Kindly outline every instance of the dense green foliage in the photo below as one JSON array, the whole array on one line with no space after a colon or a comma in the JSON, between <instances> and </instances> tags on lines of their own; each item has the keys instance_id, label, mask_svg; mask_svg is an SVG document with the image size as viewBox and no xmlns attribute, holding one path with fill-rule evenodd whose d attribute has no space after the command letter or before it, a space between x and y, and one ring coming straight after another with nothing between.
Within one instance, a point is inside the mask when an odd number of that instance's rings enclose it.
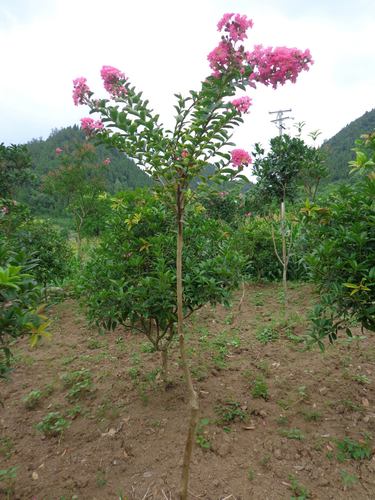
<instances>
[{"instance_id":1,"label":"dense green foliage","mask_svg":"<svg viewBox=\"0 0 375 500\"><path fill-rule=\"evenodd\" d=\"M281 245L281 236L278 230L279 222L277 217L249 216L244 218L242 223L238 228L235 235L237 249L246 259L245 271L247 279L254 281L276 281L281 279L282 275L282 270L278 261L275 257L274 245L279 248ZM300 238L301 226L293 216L289 218L288 227L293 233L292 237L294 244L294 250L290 254L289 264L288 269L289 279L296 280L306 278L306 269L302 261L302 242Z\"/></svg>"},{"instance_id":2,"label":"dense green foliage","mask_svg":"<svg viewBox=\"0 0 375 500\"><path fill-rule=\"evenodd\" d=\"M176 257L176 232L174 228L174 214L158 198L144 192L123 194L115 199L113 211L106 231L98 248L94 250L83 272L81 291L90 320L109 329L115 328L118 324L131 325L145 333L156 349L161 350L173 338L177 318L175 261ZM231 290L238 286L242 274L243 260L230 243L230 230L228 226L202 216L198 206L197 212L190 210L185 231L184 268L184 312L185 316L207 303L228 302Z\"/></svg>"},{"instance_id":3,"label":"dense green foliage","mask_svg":"<svg viewBox=\"0 0 375 500\"><path fill-rule=\"evenodd\" d=\"M329 174L327 182L333 182L349 180L349 172L347 166L350 160L354 160L355 156L353 149L353 145L356 139L362 134L368 133L375 128L375 109L373 109L347 125L334 136L323 144L322 149L326 151L327 157L327 163Z\"/></svg>"},{"instance_id":4,"label":"dense green foliage","mask_svg":"<svg viewBox=\"0 0 375 500\"><path fill-rule=\"evenodd\" d=\"M328 336L331 341L336 339L338 331L343 329L351 336L350 326L353 321L358 322L363 327L375 331L375 178L374 174L375 160L375 133L357 143L356 160L353 165L356 169L365 171L365 176L351 186L343 186L329 197L324 207L308 206L303 210L309 222L310 254L308 259L313 279L318 283L322 302L315 308L313 320L313 337L322 345L323 337Z\"/></svg>"},{"instance_id":5,"label":"dense green foliage","mask_svg":"<svg viewBox=\"0 0 375 500\"><path fill-rule=\"evenodd\" d=\"M53 283L66 277L70 270L69 266L72 255L72 251L67 240L67 235L47 220L32 219L20 225L16 232L11 237L10 241L14 249L22 251L27 255L32 256L36 264L31 272L36 281L45 287L49 284Z\"/></svg>"},{"instance_id":6,"label":"dense green foliage","mask_svg":"<svg viewBox=\"0 0 375 500\"><path fill-rule=\"evenodd\" d=\"M42 316L38 310L38 307L41 301L41 291L32 275L32 271L36 263L31 260L23 253L19 253L11 252L5 241L0 237L0 377L4 376L9 369L12 355L11 348L11 342L23 335L30 335L32 344L35 344L40 336L46 335L45 329L47 325L46 318Z\"/></svg>"},{"instance_id":7,"label":"dense green foliage","mask_svg":"<svg viewBox=\"0 0 375 500\"><path fill-rule=\"evenodd\" d=\"M15 190L16 186L23 184L26 180L30 178L31 159L26 147L25 146L17 145L5 146L2 142L0 145L0 196L5 197L11 197Z\"/></svg>"}]
</instances>

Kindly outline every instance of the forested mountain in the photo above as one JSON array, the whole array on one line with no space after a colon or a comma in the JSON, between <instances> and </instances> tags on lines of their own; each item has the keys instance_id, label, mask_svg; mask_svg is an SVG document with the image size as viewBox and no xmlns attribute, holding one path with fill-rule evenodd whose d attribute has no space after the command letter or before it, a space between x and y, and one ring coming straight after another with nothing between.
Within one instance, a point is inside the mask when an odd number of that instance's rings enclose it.
<instances>
[{"instance_id":1,"label":"forested mountain","mask_svg":"<svg viewBox=\"0 0 375 500\"><path fill-rule=\"evenodd\" d=\"M349 178L349 171L348 162L355 158L352 149L353 149L355 140L359 138L361 134L367 133L373 131L375 128L375 109L367 112L359 118L350 123L341 130L334 136L323 144L322 148L327 151L327 166L329 171L329 175L326 182L335 182Z\"/></svg>"},{"instance_id":2,"label":"forested mountain","mask_svg":"<svg viewBox=\"0 0 375 500\"><path fill-rule=\"evenodd\" d=\"M50 171L58 168L61 162L56 152L56 147L67 151L73 144L81 144L85 141L85 137L79 126L75 126L63 128L59 130L53 130L47 139L34 139L26 145L32 159L32 166L34 177L32 182L22 187L17 194L18 199L25 202L32 207L37 212L49 211L52 207L52 201L50 196L46 195L41 188L43 183L44 176ZM144 172L131 160L114 149L110 149L100 144L97 148L98 161L101 162L108 158L111 160L105 175L106 185L107 192L114 193L125 189L148 186L152 184L150 177Z\"/></svg>"}]
</instances>

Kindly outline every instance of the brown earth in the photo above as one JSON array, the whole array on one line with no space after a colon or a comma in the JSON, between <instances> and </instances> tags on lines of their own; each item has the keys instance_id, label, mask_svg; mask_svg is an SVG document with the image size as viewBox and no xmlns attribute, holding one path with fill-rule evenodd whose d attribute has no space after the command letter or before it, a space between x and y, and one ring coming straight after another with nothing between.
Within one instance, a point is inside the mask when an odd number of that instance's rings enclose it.
<instances>
[{"instance_id":1,"label":"brown earth","mask_svg":"<svg viewBox=\"0 0 375 500\"><path fill-rule=\"evenodd\" d=\"M273 285L248 285L239 313L240 293L231 309L207 307L196 313L187 326L191 365L201 404L200 423L191 472L190 497L208 500L349 499L375 499L375 458L372 454L372 437L375 431L375 341L368 332L363 339L342 339L322 353L317 348L304 352L301 340L308 326L305 317L314 296L308 285L291 285L288 320L283 319L279 286ZM165 392L159 373L160 361L158 353L150 353L146 339L121 329L103 335L88 327L76 304L69 300L51 308L53 339L32 350L24 340L17 344L15 368L9 380L0 382L0 394L5 406L0 409L0 497L12 499L101 499L176 499L186 430L187 400L176 345L172 347L170 365L171 387ZM46 437L34 427L50 412L58 412L71 425L59 436ZM93 387L74 386L70 399L62 377L83 369L89 370L93 380ZM41 392L34 408L26 408L24 399L33 389ZM9 477L12 466L17 467L15 479ZM362 453L372 456L361 460L353 458Z\"/></svg>"}]
</instances>

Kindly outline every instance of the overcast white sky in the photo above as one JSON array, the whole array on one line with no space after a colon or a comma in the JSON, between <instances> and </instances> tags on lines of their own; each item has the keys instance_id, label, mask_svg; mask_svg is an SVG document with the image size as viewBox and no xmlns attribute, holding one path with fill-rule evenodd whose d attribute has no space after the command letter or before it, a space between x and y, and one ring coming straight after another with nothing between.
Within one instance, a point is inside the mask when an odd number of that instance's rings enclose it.
<instances>
[{"instance_id":1,"label":"overcast white sky","mask_svg":"<svg viewBox=\"0 0 375 500\"><path fill-rule=\"evenodd\" d=\"M84 107L74 107L72 99L72 79L81 76L87 77L89 85L99 95L106 95L98 75L103 64L118 67L142 90L167 125L173 117L174 93L198 88L201 80L210 73L206 57L219 40L216 24L224 12L238 12L254 19L254 26L246 43L249 49L255 44L309 48L315 61L310 71L302 74L296 84L287 84L276 91L260 86L256 90L248 89L254 104L236 138L237 146L250 150L255 142L267 142L278 131L270 122L269 110L292 108L296 121L306 121L308 130L322 129L322 139L328 139L348 123L375 107L375 0L192 0L186 1L150 0L0 0L0 38L2 74L0 80L0 143L22 143L38 137L46 138L52 129L79 123L79 118L88 114Z\"/></svg>"}]
</instances>

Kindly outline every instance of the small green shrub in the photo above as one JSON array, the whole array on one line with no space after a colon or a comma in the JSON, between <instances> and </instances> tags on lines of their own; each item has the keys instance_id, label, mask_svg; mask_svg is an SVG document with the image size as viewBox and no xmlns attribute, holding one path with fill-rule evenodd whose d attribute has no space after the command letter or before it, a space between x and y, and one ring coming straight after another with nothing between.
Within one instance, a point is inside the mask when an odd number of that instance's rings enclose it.
<instances>
[{"instance_id":1,"label":"small green shrub","mask_svg":"<svg viewBox=\"0 0 375 500\"><path fill-rule=\"evenodd\" d=\"M62 434L68 427L69 429L70 423L58 412L51 412L45 416L42 421L37 424L36 428L46 436L49 437L58 436Z\"/></svg>"},{"instance_id":2,"label":"small green shrub","mask_svg":"<svg viewBox=\"0 0 375 500\"><path fill-rule=\"evenodd\" d=\"M263 328L256 333L256 338L260 343L265 344L278 340L279 336L279 334L277 330L271 327L265 327L267 328Z\"/></svg>"},{"instance_id":3,"label":"small green shrub","mask_svg":"<svg viewBox=\"0 0 375 500\"><path fill-rule=\"evenodd\" d=\"M63 375L62 380L65 388L69 389L67 397L70 401L74 401L78 399L86 397L92 393L93 386L92 373L87 369L83 369Z\"/></svg>"},{"instance_id":4,"label":"small green shrub","mask_svg":"<svg viewBox=\"0 0 375 500\"><path fill-rule=\"evenodd\" d=\"M231 423L235 421L243 421L248 415L243 411L239 402L227 401L215 407L215 411L218 416L218 423L222 425Z\"/></svg>"},{"instance_id":5,"label":"small green shrub","mask_svg":"<svg viewBox=\"0 0 375 500\"><path fill-rule=\"evenodd\" d=\"M28 395L23 398L23 402L26 408L29 409L33 409L39 405L41 400L43 396L42 392L38 390L32 390Z\"/></svg>"},{"instance_id":6,"label":"small green shrub","mask_svg":"<svg viewBox=\"0 0 375 500\"><path fill-rule=\"evenodd\" d=\"M300 483L297 479L297 478L290 474L288 478L290 482L290 485L293 495L290 500L307 500L311 498L310 493L307 488Z\"/></svg>"},{"instance_id":7,"label":"small green shrub","mask_svg":"<svg viewBox=\"0 0 375 500\"><path fill-rule=\"evenodd\" d=\"M252 385L251 393L254 398L262 398L267 401L269 397L268 386L264 378L260 376L254 380L254 381Z\"/></svg>"},{"instance_id":8,"label":"small green shrub","mask_svg":"<svg viewBox=\"0 0 375 500\"><path fill-rule=\"evenodd\" d=\"M282 429L279 431L280 435L289 439L294 440L303 440L304 438L304 436L301 430L297 428L293 428L291 429Z\"/></svg>"},{"instance_id":9,"label":"small green shrub","mask_svg":"<svg viewBox=\"0 0 375 500\"><path fill-rule=\"evenodd\" d=\"M206 418L202 418L199 422L197 427L196 434L196 443L203 449L207 450L211 449L211 443L208 437L207 436L207 432L205 431L205 427L207 427L210 423L210 419Z\"/></svg>"},{"instance_id":10,"label":"small green shrub","mask_svg":"<svg viewBox=\"0 0 375 500\"><path fill-rule=\"evenodd\" d=\"M357 460L361 460L370 459L372 455L372 446L368 438L364 441L356 441L346 437L342 440L338 440L336 443L337 449L337 459L340 461L344 461L348 459Z\"/></svg>"}]
</instances>

